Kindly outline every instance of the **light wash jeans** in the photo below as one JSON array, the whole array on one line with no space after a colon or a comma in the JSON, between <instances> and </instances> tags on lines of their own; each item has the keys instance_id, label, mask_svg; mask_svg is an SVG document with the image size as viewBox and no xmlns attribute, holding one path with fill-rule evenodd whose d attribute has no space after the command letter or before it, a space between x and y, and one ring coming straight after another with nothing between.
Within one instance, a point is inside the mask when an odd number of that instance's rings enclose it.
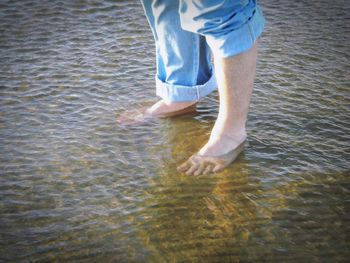
<instances>
[{"instance_id":1,"label":"light wash jeans","mask_svg":"<svg viewBox=\"0 0 350 263\"><path fill-rule=\"evenodd\" d=\"M207 95L217 88L215 77L211 61L211 53L216 57L228 57L236 55L251 48L257 39L262 33L264 26L264 18L260 9L255 0L141 0L155 40L157 72L156 77L156 94L166 101L171 102L195 101Z\"/></svg>"}]
</instances>

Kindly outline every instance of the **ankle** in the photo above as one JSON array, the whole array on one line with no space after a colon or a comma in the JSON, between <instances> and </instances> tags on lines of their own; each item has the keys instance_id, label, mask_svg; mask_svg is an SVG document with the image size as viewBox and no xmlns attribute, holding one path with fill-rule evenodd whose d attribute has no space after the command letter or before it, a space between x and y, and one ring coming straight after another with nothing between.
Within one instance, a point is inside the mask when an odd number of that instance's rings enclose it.
<instances>
[{"instance_id":1,"label":"ankle","mask_svg":"<svg viewBox=\"0 0 350 263\"><path fill-rule=\"evenodd\" d=\"M240 130L235 130L218 132L212 131L210 138L212 140L219 140L224 138L230 141L234 141L238 143L242 142L243 141L247 138L247 134L245 129L238 129Z\"/></svg>"},{"instance_id":2,"label":"ankle","mask_svg":"<svg viewBox=\"0 0 350 263\"><path fill-rule=\"evenodd\" d=\"M245 140L246 140L247 136L245 129L244 131L240 131L235 133L223 133L221 136L230 140L240 143Z\"/></svg>"}]
</instances>

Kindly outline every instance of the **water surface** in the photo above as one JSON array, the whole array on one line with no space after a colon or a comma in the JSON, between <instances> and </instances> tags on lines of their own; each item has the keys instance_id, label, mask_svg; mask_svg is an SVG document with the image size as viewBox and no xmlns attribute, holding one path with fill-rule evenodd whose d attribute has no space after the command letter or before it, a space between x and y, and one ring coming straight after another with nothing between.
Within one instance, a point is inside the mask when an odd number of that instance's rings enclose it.
<instances>
[{"instance_id":1,"label":"water surface","mask_svg":"<svg viewBox=\"0 0 350 263\"><path fill-rule=\"evenodd\" d=\"M6 1L0 2L0 262L50 261L77 262L346 262L350 255L349 207L350 203L349 150L350 25L349 20L350 6L348 0L325 1L261 1L267 20L266 31L261 39L258 68L248 125L249 145L236 162L221 173L204 177L188 177L177 172L175 168L204 144L217 115L217 92L200 102L197 115L160 120L127 130L116 123L116 117L131 105L140 105L155 98L154 83L154 43L139 1L55 1Z\"/></svg>"}]
</instances>

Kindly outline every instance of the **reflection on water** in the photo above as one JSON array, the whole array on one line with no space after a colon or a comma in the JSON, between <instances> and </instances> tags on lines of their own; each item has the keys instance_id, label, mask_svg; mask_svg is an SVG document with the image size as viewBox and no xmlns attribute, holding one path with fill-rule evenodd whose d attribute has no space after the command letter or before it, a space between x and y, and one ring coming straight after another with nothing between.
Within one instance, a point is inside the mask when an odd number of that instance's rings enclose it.
<instances>
[{"instance_id":1,"label":"reflection on water","mask_svg":"<svg viewBox=\"0 0 350 263\"><path fill-rule=\"evenodd\" d=\"M116 116L129 107L154 99L154 43L138 1L1 1L0 6L0 174L0 261L188 262L345 262L350 257L349 246L349 124L349 24L345 23L350 7L347 0L299 2L261 1L267 20L267 27L260 44L260 58L248 126L249 143L245 151L234 164L220 174L195 178L179 174L175 168L199 148L207 139L217 113L217 93L200 102L198 114L157 121L129 129L117 126Z\"/></svg>"}]
</instances>

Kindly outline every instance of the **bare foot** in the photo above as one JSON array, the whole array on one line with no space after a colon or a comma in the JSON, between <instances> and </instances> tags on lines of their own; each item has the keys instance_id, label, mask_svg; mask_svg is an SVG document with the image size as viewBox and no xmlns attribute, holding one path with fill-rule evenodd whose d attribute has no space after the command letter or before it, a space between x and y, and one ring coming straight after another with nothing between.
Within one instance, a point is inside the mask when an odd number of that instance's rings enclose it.
<instances>
[{"instance_id":1,"label":"bare foot","mask_svg":"<svg viewBox=\"0 0 350 263\"><path fill-rule=\"evenodd\" d=\"M191 102L182 102L168 103L163 100L161 100L150 106L146 106L136 109L129 110L124 112L117 118L117 122L124 125L134 125L142 123L153 118L163 118L170 117L192 113L196 111L196 107L197 101Z\"/></svg>"},{"instance_id":2,"label":"bare foot","mask_svg":"<svg viewBox=\"0 0 350 263\"><path fill-rule=\"evenodd\" d=\"M212 173L216 173L221 171L234 161L243 150L246 138L246 136L239 138L235 138L229 137L225 135L221 135L216 138L210 138L207 144L197 153L193 155L184 163L178 167L178 170L187 174L188 175L195 175L195 176L203 174L206 175Z\"/></svg>"}]
</instances>

